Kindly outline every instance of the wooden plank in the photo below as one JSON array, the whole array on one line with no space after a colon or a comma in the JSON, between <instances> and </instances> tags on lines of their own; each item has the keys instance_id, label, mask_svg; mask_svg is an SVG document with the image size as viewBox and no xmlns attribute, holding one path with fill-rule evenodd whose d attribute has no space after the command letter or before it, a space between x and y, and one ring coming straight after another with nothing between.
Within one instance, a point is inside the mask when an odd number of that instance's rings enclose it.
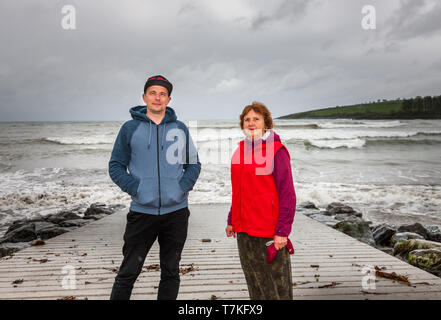
<instances>
[{"instance_id":1,"label":"wooden plank","mask_svg":"<svg viewBox=\"0 0 441 320\"><path fill-rule=\"evenodd\" d=\"M291 237L297 252L291 258L295 299L441 299L441 279L300 214L297 213ZM126 212L119 212L73 231L48 240L44 246L27 248L9 257L0 258L0 299L57 299L67 296L74 296L80 299L108 299L116 273L111 271L120 265L122 258L122 236L125 226ZM232 238L226 238L223 231L228 206L196 206L190 208L191 213L188 238L182 254L181 266L194 264L194 270L181 276L181 285L178 299L210 299L213 294L220 299L249 299L247 288L240 264L236 240ZM387 279L377 278L375 283L376 289L370 293L363 293L362 280L365 275L362 271L363 266L374 266L387 267L386 272L395 272L407 276L413 287ZM141 273L133 291L132 299L156 299L160 271L146 271ZM76 289L63 289L62 284L63 277L62 268L69 264L75 269ZM159 248L156 242L151 249L144 265L159 264ZM14 285L13 280L23 279L23 283ZM210 238L211 242L200 242L204 238ZM40 259L49 259L44 263L40 263ZM310 266L319 264L319 268Z\"/></svg>"},{"instance_id":2,"label":"wooden plank","mask_svg":"<svg viewBox=\"0 0 441 320\"><path fill-rule=\"evenodd\" d=\"M295 290L306 289L323 289L330 285L333 288L339 288L352 287L362 289L362 282L360 277L342 277L335 282L335 277L329 277L326 279L320 278L320 282L312 277L308 278L297 278L293 279L295 284ZM244 276L232 279L227 278L208 278L204 279L193 277L185 277L181 278L181 287L200 289L202 286L205 290L209 286L216 286L225 285L229 287L240 285L247 286ZM377 288L392 288L396 287L403 291L411 291L416 288L421 289L416 291L439 291L439 288L426 279L412 280L412 287L400 282L388 279L378 278L375 283ZM15 287L12 291L17 292L21 292L40 291L43 287L45 291L62 291L59 281L50 280L45 282L34 282L32 283L24 282L20 285ZM82 279L78 278L77 288L88 289L105 289L113 284L113 277L106 277L95 281L86 278ZM138 288L153 288L158 285L159 280L159 276L140 278L136 285ZM8 286L0 287L0 292L9 292L13 286L10 282Z\"/></svg>"}]
</instances>

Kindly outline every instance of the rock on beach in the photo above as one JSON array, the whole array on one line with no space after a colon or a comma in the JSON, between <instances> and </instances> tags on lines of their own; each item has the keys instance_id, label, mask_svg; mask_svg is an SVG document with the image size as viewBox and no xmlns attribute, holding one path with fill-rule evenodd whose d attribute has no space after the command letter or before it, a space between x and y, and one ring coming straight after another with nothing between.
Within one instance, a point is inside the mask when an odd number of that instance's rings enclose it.
<instances>
[{"instance_id":1,"label":"rock on beach","mask_svg":"<svg viewBox=\"0 0 441 320\"><path fill-rule=\"evenodd\" d=\"M400 241L410 240L411 239L415 239L424 240L424 237L418 234L410 232L404 232L400 233L397 233L393 235L391 239L391 243L394 245Z\"/></svg>"},{"instance_id":2,"label":"rock on beach","mask_svg":"<svg viewBox=\"0 0 441 320\"><path fill-rule=\"evenodd\" d=\"M425 240L416 239L413 239L409 240L401 241L395 244L394 249L393 255L401 257L407 260L409 253L415 250L430 249L437 248L441 248L441 243Z\"/></svg>"},{"instance_id":3,"label":"rock on beach","mask_svg":"<svg viewBox=\"0 0 441 320\"><path fill-rule=\"evenodd\" d=\"M373 237L375 241L376 244L382 246L387 246L391 244L391 238L396 234L397 230L393 227L387 224L384 223L377 226L372 229Z\"/></svg>"},{"instance_id":4,"label":"rock on beach","mask_svg":"<svg viewBox=\"0 0 441 320\"><path fill-rule=\"evenodd\" d=\"M374 246L375 242L368 222L358 217L351 217L347 219L336 224L333 228L338 230L348 235L372 246Z\"/></svg>"},{"instance_id":5,"label":"rock on beach","mask_svg":"<svg viewBox=\"0 0 441 320\"><path fill-rule=\"evenodd\" d=\"M395 245L394 250L394 254L413 265L437 276L441 277L441 243L432 241L417 239L412 239L410 240L400 241Z\"/></svg>"},{"instance_id":6,"label":"rock on beach","mask_svg":"<svg viewBox=\"0 0 441 320\"><path fill-rule=\"evenodd\" d=\"M418 250L411 251L408 255L408 259L409 263L419 268L426 270L426 271L435 275L441 278L441 247L437 248Z\"/></svg>"},{"instance_id":7,"label":"rock on beach","mask_svg":"<svg viewBox=\"0 0 441 320\"><path fill-rule=\"evenodd\" d=\"M309 203L301 207L302 212L307 216L342 232L348 235L372 246L382 251L395 256L415 266L440 277L441 277L441 231L438 226L434 225L424 226L419 223L409 224L398 226L391 225L384 223L374 226L370 226L371 222L363 220L362 215L349 206L337 202L333 202L327 206L324 212L317 208L313 203Z\"/></svg>"},{"instance_id":8,"label":"rock on beach","mask_svg":"<svg viewBox=\"0 0 441 320\"><path fill-rule=\"evenodd\" d=\"M35 239L46 240L51 238L73 230L86 224L92 221L100 219L126 207L122 205L108 205L101 203L94 203L88 207L83 215L80 208L75 208L70 211L61 211L57 213L34 219L26 219L15 221L10 225L6 232L0 240L0 257L6 256L29 246Z\"/></svg>"},{"instance_id":9,"label":"rock on beach","mask_svg":"<svg viewBox=\"0 0 441 320\"><path fill-rule=\"evenodd\" d=\"M332 202L334 203L329 204L326 209L324 213L325 215L329 215L329 216L333 215L337 215L344 214L351 216L353 215L358 217L362 217L362 213L357 212L351 207L341 203L337 202Z\"/></svg>"}]
</instances>

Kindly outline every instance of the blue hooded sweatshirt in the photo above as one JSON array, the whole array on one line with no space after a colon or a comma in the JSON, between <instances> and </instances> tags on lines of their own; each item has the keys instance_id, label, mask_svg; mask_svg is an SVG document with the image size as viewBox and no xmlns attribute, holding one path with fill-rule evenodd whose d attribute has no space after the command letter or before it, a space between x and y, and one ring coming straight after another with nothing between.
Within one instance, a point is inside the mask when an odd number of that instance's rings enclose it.
<instances>
[{"instance_id":1,"label":"blue hooded sweatshirt","mask_svg":"<svg viewBox=\"0 0 441 320\"><path fill-rule=\"evenodd\" d=\"M143 213L159 215L172 212L188 206L188 192L193 189L200 172L201 168L197 152L186 126L183 122L177 120L176 114L172 108L167 107L165 116L160 124L156 125L153 121L146 116L147 106L138 106L129 109L133 119L124 123L119 132L114 145L109 163L109 174L113 182L119 186L121 190L130 194L132 198L130 210Z\"/></svg>"}]
</instances>

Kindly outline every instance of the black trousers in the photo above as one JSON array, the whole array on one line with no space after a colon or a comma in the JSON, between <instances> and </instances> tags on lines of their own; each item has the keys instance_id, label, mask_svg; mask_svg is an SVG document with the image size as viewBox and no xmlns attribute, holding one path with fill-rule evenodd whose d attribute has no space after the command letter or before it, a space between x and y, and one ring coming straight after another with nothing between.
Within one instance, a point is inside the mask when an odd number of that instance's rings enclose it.
<instances>
[{"instance_id":1,"label":"black trousers","mask_svg":"<svg viewBox=\"0 0 441 320\"><path fill-rule=\"evenodd\" d=\"M182 251L187 237L188 221L190 212L187 207L171 213L160 215L153 215L130 211L127 215L127 223L124 235L123 255L124 257L112 289L110 300L129 300L131 295L134 284L141 272L146 257L155 240L158 239L160 250L160 264L161 276L158 291L158 300L176 300L180 286L179 265Z\"/></svg>"}]
</instances>

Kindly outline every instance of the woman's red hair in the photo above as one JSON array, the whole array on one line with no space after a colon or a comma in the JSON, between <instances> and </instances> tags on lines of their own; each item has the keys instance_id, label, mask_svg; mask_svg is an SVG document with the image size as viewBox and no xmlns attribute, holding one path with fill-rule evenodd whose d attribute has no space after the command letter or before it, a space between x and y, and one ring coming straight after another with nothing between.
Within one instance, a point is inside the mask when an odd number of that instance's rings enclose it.
<instances>
[{"instance_id":1,"label":"woman's red hair","mask_svg":"<svg viewBox=\"0 0 441 320\"><path fill-rule=\"evenodd\" d=\"M246 106L243 110L240 116L240 126L243 131L244 120L245 116L252 110L257 113L261 114L264 117L265 129L272 129L273 127L273 122L271 114L267 107L262 103L253 101L252 104Z\"/></svg>"}]
</instances>

